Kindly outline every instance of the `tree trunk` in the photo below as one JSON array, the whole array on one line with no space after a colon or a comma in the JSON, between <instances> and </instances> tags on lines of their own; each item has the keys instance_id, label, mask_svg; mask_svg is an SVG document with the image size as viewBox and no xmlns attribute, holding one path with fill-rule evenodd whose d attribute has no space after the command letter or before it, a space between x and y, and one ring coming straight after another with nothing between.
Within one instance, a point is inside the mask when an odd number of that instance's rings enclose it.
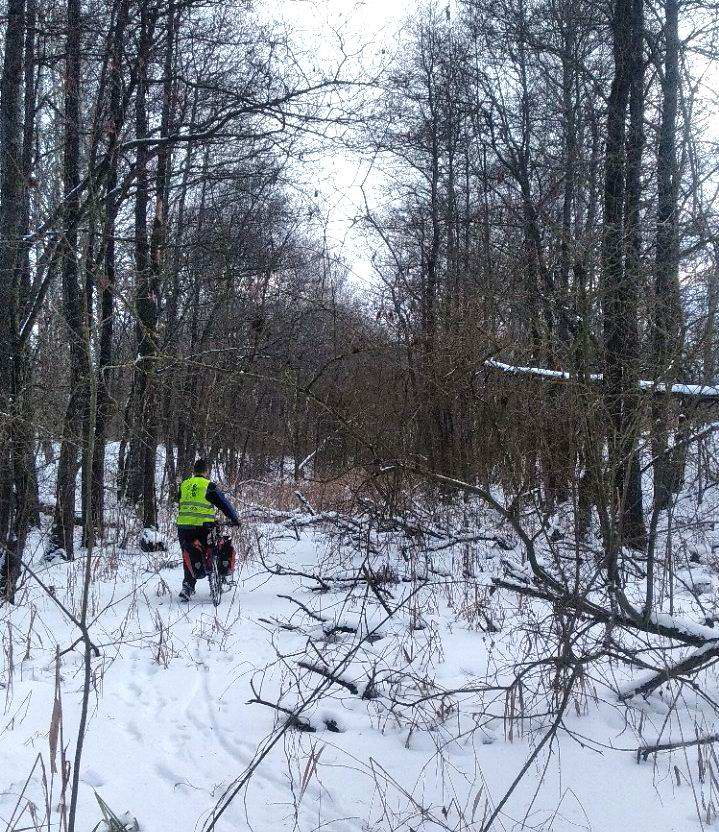
<instances>
[{"instance_id":1,"label":"tree trunk","mask_svg":"<svg viewBox=\"0 0 719 832\"><path fill-rule=\"evenodd\" d=\"M63 168L64 190L63 235L60 243L62 264L63 310L70 344L70 393L66 412L58 467L55 512L49 552L61 552L66 559L74 558L74 537L76 482L78 470L78 455L83 439L83 420L86 416L89 399L89 360L86 313L79 283L78 250L78 225L80 210L79 184L80 180L80 88L81 66L81 11L80 0L68 0L67 13L64 124L64 155Z\"/></svg>"},{"instance_id":2,"label":"tree trunk","mask_svg":"<svg viewBox=\"0 0 719 832\"><path fill-rule=\"evenodd\" d=\"M654 309L652 333L653 365L656 379L668 385L679 377L682 346L682 313L679 286L679 257L677 211L678 176L676 150L679 65L678 0L665 0L665 49L662 84L662 104L657 163L657 217L654 278ZM653 441L653 455L665 461L669 435L670 399L669 395L659 395L654 398L652 413ZM654 467L655 504L661 508L667 508L672 497L667 465L659 464Z\"/></svg>"},{"instance_id":3,"label":"tree trunk","mask_svg":"<svg viewBox=\"0 0 719 832\"><path fill-rule=\"evenodd\" d=\"M148 230L149 185L148 152L144 144L138 144L136 156L136 190L134 211L136 288L135 299L137 357L134 376L134 399L127 476L126 499L133 505L143 504L143 523L155 526L154 471L148 472L147 458L150 451L154 458L152 426L155 418L149 409L153 401L155 338L157 299L152 287ZM141 9L138 54L138 77L135 108L136 138L141 140L147 137L148 129L147 101L148 85L148 67L154 22L146 2ZM152 483L145 483L149 474Z\"/></svg>"},{"instance_id":4,"label":"tree trunk","mask_svg":"<svg viewBox=\"0 0 719 832\"><path fill-rule=\"evenodd\" d=\"M716 376L716 346L715 342L717 314L719 310L719 244L714 243L712 251L712 264L707 276L707 314L702 343L702 379L705 384L713 384Z\"/></svg>"},{"instance_id":5,"label":"tree trunk","mask_svg":"<svg viewBox=\"0 0 719 832\"><path fill-rule=\"evenodd\" d=\"M18 554L22 556L25 536L30 526L39 527L40 521L38 485L35 457L34 412L31 381L32 375L29 357L26 350L21 348L16 355L20 378L18 386L21 415L18 428L17 458L20 464L15 466L15 482L18 510L18 528L15 533L19 540ZM30 231L31 181L35 158L36 121L35 116L37 95L35 73L36 25L37 13L35 0L27 0L24 52L24 114L22 160L23 182L22 216L20 226L20 237L24 238ZM22 244L19 258L18 295L19 319L23 320L28 312L31 293L31 273L29 246Z\"/></svg>"},{"instance_id":6,"label":"tree trunk","mask_svg":"<svg viewBox=\"0 0 719 832\"><path fill-rule=\"evenodd\" d=\"M644 20L643 0L632 0L632 48L631 59L630 118L626 144L625 229L625 262L622 295L624 352L622 434L625 445L619 475L620 492L623 500L622 512L624 537L628 544L644 548L646 535L643 513L643 500L641 478L641 464L637 443L640 430L640 401L638 393L639 365L638 299L641 292L641 251L642 247L640 214L641 196L641 166L645 142L644 129L644 58L643 54Z\"/></svg>"},{"instance_id":7,"label":"tree trunk","mask_svg":"<svg viewBox=\"0 0 719 832\"><path fill-rule=\"evenodd\" d=\"M129 13L129 0L120 0L111 41L110 68L109 76L108 169L105 194L104 265L100 297L100 331L97 373L97 401L95 423L95 444L92 464L91 509L93 528L102 534L104 519L104 481L106 446L109 424L112 414L108 375L112 359L114 300L116 272L115 255L115 227L119 204L115 192L118 176L118 139L124 116L123 97L123 61L125 34Z\"/></svg>"},{"instance_id":8,"label":"tree trunk","mask_svg":"<svg viewBox=\"0 0 719 832\"><path fill-rule=\"evenodd\" d=\"M562 232L560 244L560 305L576 311L576 302L570 299L570 273L574 256L573 233L573 220L575 200L577 151L576 104L574 93L576 74L576 18L571 4L567 4L564 25L562 61L562 92L564 144L564 190L562 206ZM563 344L568 344L570 336L566 314L560 315L558 329L559 340Z\"/></svg>"},{"instance_id":9,"label":"tree trunk","mask_svg":"<svg viewBox=\"0 0 719 832\"><path fill-rule=\"evenodd\" d=\"M609 456L612 491L617 490L620 502L617 527L606 531L615 538L608 542L612 558L609 567L611 581L616 581L618 576L616 556L623 542L639 547L646 545L646 531L643 517L641 487L637 493L630 492L626 485L634 482L635 447L638 415L633 408L634 391L627 392L636 363L632 358L632 333L636 326L636 313L626 277L624 265L625 246L624 241L625 159L626 114L636 61L634 56L641 47L641 40L635 20L637 10L632 0L618 0L614 10L612 25L614 64L614 76L608 103L604 195L604 223L602 243L603 321L604 330L606 402L609 415Z\"/></svg>"},{"instance_id":10,"label":"tree trunk","mask_svg":"<svg viewBox=\"0 0 719 832\"><path fill-rule=\"evenodd\" d=\"M0 90L0 310L0 356L0 399L6 412L0 415L0 548L5 548L14 536L13 497L14 473L17 462L14 445L15 433L17 370L16 358L17 326L16 279L18 262L22 188L21 127L21 99L24 17L24 0L8 0L4 61ZM0 582L8 593L12 593L13 580L8 581L0 576ZM9 569L9 557L5 562Z\"/></svg>"},{"instance_id":11,"label":"tree trunk","mask_svg":"<svg viewBox=\"0 0 719 832\"><path fill-rule=\"evenodd\" d=\"M169 144L162 144L158 152L155 185L155 207L149 251L149 283L147 295L138 306L142 309L141 318L147 345L139 349L146 362L145 369L147 380L144 387L145 399L143 406L143 432L145 436L143 468L143 522L146 527L157 526L156 485L156 467L159 418L158 411L159 398L156 372L157 356L157 329L160 291L165 259L171 156ZM163 93L160 127L161 139L170 135L172 113L174 49L176 34L176 17L174 0L169 0L167 10L167 23L164 68Z\"/></svg>"}]
</instances>

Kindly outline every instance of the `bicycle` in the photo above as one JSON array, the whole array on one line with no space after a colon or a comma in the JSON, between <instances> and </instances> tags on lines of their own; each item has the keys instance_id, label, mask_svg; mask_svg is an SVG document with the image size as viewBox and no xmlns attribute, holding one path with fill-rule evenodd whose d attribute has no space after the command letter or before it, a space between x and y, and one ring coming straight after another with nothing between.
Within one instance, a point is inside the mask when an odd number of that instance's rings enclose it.
<instances>
[{"instance_id":1,"label":"bicycle","mask_svg":"<svg viewBox=\"0 0 719 832\"><path fill-rule=\"evenodd\" d=\"M218 607L221 601L223 589L223 577L220 573L219 560L219 545L223 539L229 539L229 535L223 535L219 532L221 528L234 526L235 524L231 522L216 521L211 524L206 524L209 528L205 553L206 572L208 579L211 600L214 606Z\"/></svg>"}]
</instances>

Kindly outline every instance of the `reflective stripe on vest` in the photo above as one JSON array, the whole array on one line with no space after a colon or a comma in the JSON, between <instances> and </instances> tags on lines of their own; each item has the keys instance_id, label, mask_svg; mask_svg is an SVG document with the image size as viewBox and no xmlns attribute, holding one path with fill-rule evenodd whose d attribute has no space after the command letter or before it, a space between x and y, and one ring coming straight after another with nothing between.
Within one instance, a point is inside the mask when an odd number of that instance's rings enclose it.
<instances>
[{"instance_id":1,"label":"reflective stripe on vest","mask_svg":"<svg viewBox=\"0 0 719 832\"><path fill-rule=\"evenodd\" d=\"M198 476L194 476L184 480L180 486L180 498L177 526L200 526L215 520L215 511L213 506L206 498L206 492L211 480Z\"/></svg>"}]
</instances>

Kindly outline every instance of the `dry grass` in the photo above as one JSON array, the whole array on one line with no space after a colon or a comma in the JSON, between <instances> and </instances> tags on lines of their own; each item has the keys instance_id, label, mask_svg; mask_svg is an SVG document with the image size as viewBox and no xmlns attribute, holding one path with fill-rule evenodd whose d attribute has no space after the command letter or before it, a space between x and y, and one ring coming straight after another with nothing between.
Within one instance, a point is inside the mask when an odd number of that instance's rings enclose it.
<instances>
[{"instance_id":1,"label":"dry grass","mask_svg":"<svg viewBox=\"0 0 719 832\"><path fill-rule=\"evenodd\" d=\"M272 482L255 480L238 483L230 492L235 501L240 505L245 504L259 505L275 511L289 511L297 508L301 504L297 496L298 492L316 512L335 511L340 512L349 510L353 506L356 496L363 488L366 477L362 472L357 471L342 475L330 481L290 480Z\"/></svg>"}]
</instances>

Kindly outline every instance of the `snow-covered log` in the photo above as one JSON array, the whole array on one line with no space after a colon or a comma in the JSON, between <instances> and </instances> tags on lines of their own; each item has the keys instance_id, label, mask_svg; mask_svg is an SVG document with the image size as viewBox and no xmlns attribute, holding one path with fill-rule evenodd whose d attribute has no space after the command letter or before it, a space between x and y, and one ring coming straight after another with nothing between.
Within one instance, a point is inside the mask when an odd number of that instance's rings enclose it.
<instances>
[{"instance_id":1,"label":"snow-covered log","mask_svg":"<svg viewBox=\"0 0 719 832\"><path fill-rule=\"evenodd\" d=\"M662 382L639 379L638 384L641 391L653 394L662 394L667 393L678 398L719 404L719 387L710 385L676 383L668 385ZM493 359L489 359L483 364L486 368L510 375L533 377L540 380L564 382L581 380L576 375L563 371L527 366L512 365ZM604 381L604 373L592 373L585 377L588 382L599 383Z\"/></svg>"}]
</instances>

